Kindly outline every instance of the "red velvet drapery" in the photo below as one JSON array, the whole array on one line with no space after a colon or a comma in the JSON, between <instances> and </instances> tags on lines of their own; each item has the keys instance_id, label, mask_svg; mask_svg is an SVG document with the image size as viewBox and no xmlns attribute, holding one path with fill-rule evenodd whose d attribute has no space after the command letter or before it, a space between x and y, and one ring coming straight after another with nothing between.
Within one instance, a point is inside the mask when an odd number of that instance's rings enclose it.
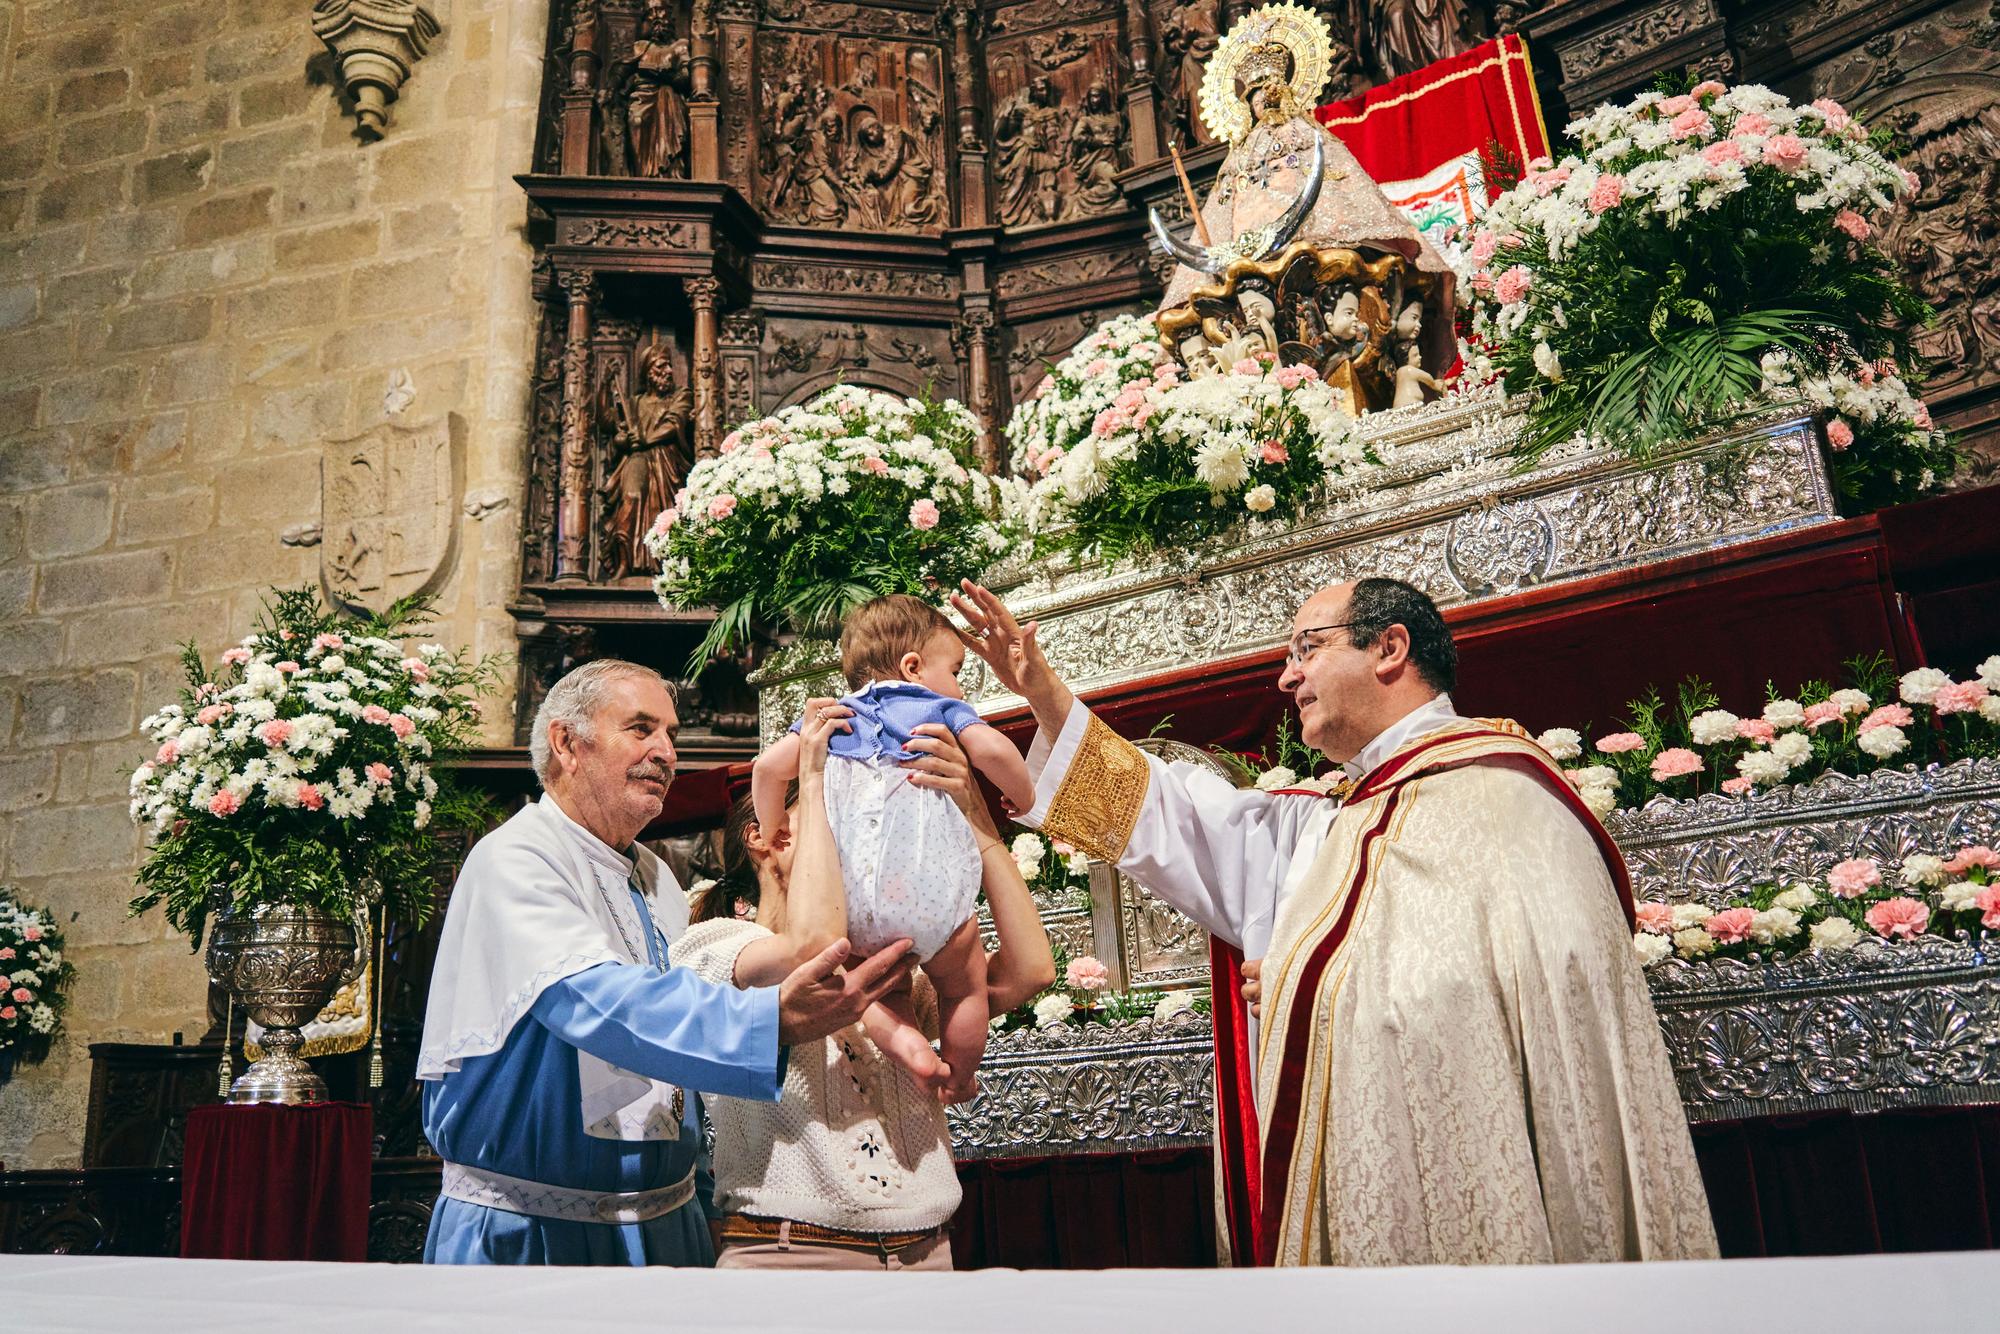
<instances>
[{"instance_id":1,"label":"red velvet drapery","mask_svg":"<svg viewBox=\"0 0 2000 1334\"><path fill-rule=\"evenodd\" d=\"M366 1261L372 1143L372 1109L359 1103L321 1103L302 1106L250 1105L209 1105L192 1108L187 1120L182 1178L182 1257L187 1258Z\"/></svg>"}]
</instances>

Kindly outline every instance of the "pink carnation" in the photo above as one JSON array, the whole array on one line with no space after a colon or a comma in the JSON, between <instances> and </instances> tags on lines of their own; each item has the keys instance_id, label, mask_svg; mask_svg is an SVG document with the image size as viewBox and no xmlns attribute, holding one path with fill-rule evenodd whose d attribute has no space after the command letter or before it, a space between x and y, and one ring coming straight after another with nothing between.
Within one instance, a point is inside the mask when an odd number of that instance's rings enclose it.
<instances>
[{"instance_id":1,"label":"pink carnation","mask_svg":"<svg viewBox=\"0 0 2000 1334\"><path fill-rule=\"evenodd\" d=\"M221 656L221 661L228 665L245 665L251 660L252 655L248 649L240 647L236 647L226 650Z\"/></svg>"},{"instance_id":2,"label":"pink carnation","mask_svg":"<svg viewBox=\"0 0 2000 1334\"><path fill-rule=\"evenodd\" d=\"M1767 745L1775 740L1776 730L1772 724L1761 719L1738 719L1736 726L1737 736Z\"/></svg>"},{"instance_id":3,"label":"pink carnation","mask_svg":"<svg viewBox=\"0 0 2000 1334\"><path fill-rule=\"evenodd\" d=\"M1989 884L1978 890L1973 897L1974 907L1982 913L1982 925L1991 928L2000 928L2000 884Z\"/></svg>"},{"instance_id":4,"label":"pink carnation","mask_svg":"<svg viewBox=\"0 0 2000 1334\"><path fill-rule=\"evenodd\" d=\"M1845 129L1853 119L1846 109L1834 99L1822 97L1814 101L1811 106L1823 114L1828 129L1835 132Z\"/></svg>"},{"instance_id":5,"label":"pink carnation","mask_svg":"<svg viewBox=\"0 0 2000 1334\"><path fill-rule=\"evenodd\" d=\"M1881 872L1875 860L1864 858L1843 860L1833 866L1826 875L1830 892L1843 899L1854 899L1882 883Z\"/></svg>"},{"instance_id":6,"label":"pink carnation","mask_svg":"<svg viewBox=\"0 0 2000 1334\"><path fill-rule=\"evenodd\" d=\"M1753 787L1751 780L1745 777L1738 776L1723 781L1720 785L1722 791L1728 795L1739 796L1748 793Z\"/></svg>"},{"instance_id":7,"label":"pink carnation","mask_svg":"<svg viewBox=\"0 0 2000 1334\"><path fill-rule=\"evenodd\" d=\"M1808 150L1803 140L1796 135L1783 133L1772 136L1763 146L1762 157L1764 163L1789 174L1803 169L1806 164Z\"/></svg>"},{"instance_id":8,"label":"pink carnation","mask_svg":"<svg viewBox=\"0 0 2000 1334\"><path fill-rule=\"evenodd\" d=\"M1109 368L1109 362L1102 358L1095 358L1085 366L1083 373L1086 378L1094 378L1104 374Z\"/></svg>"},{"instance_id":9,"label":"pink carnation","mask_svg":"<svg viewBox=\"0 0 2000 1334\"><path fill-rule=\"evenodd\" d=\"M1693 95L1683 94L1664 98L1657 105L1658 113L1665 117L1675 117L1683 114L1696 106Z\"/></svg>"},{"instance_id":10,"label":"pink carnation","mask_svg":"<svg viewBox=\"0 0 2000 1334\"><path fill-rule=\"evenodd\" d=\"M737 506L737 498L732 494L724 494L712 498L708 504L708 515L713 520L722 520L730 516Z\"/></svg>"},{"instance_id":11,"label":"pink carnation","mask_svg":"<svg viewBox=\"0 0 2000 1334\"><path fill-rule=\"evenodd\" d=\"M415 681L421 684L428 681L431 673L428 663L419 658L412 657L403 659L400 665ZM672 514L672 510L666 512Z\"/></svg>"},{"instance_id":12,"label":"pink carnation","mask_svg":"<svg viewBox=\"0 0 2000 1334\"><path fill-rule=\"evenodd\" d=\"M274 664L276 670L287 675L297 673L302 669L296 661L284 660Z\"/></svg>"},{"instance_id":13,"label":"pink carnation","mask_svg":"<svg viewBox=\"0 0 2000 1334\"><path fill-rule=\"evenodd\" d=\"M339 650L345 647L345 642L342 636L336 633L323 633L315 636L314 647L328 651Z\"/></svg>"},{"instance_id":14,"label":"pink carnation","mask_svg":"<svg viewBox=\"0 0 2000 1334\"><path fill-rule=\"evenodd\" d=\"M1738 117L1733 126L1734 134L1741 136L1745 135L1768 136L1771 132L1773 125L1769 118L1760 113L1752 112Z\"/></svg>"},{"instance_id":15,"label":"pink carnation","mask_svg":"<svg viewBox=\"0 0 2000 1334\"><path fill-rule=\"evenodd\" d=\"M324 797L317 785L307 781L300 781L296 789L296 796L299 803L305 809L315 811L320 810L324 805Z\"/></svg>"},{"instance_id":16,"label":"pink carnation","mask_svg":"<svg viewBox=\"0 0 2000 1334\"><path fill-rule=\"evenodd\" d=\"M393 770L384 762L376 761L367 765L364 772L371 782L377 785L385 786L393 782Z\"/></svg>"},{"instance_id":17,"label":"pink carnation","mask_svg":"<svg viewBox=\"0 0 2000 1334\"><path fill-rule=\"evenodd\" d=\"M1828 700L1805 707L1803 720L1806 727L1814 729L1840 721L1841 713L1839 706Z\"/></svg>"},{"instance_id":18,"label":"pink carnation","mask_svg":"<svg viewBox=\"0 0 2000 1334\"><path fill-rule=\"evenodd\" d=\"M0 947L0 959L12 959L16 957L16 953L13 947ZM35 936L29 936L29 939L35 939Z\"/></svg>"},{"instance_id":19,"label":"pink carnation","mask_svg":"<svg viewBox=\"0 0 2000 1334\"><path fill-rule=\"evenodd\" d=\"M176 762L179 754L178 746L176 740L168 740L159 747L154 758L154 764L159 765L170 765Z\"/></svg>"},{"instance_id":20,"label":"pink carnation","mask_svg":"<svg viewBox=\"0 0 2000 1334\"><path fill-rule=\"evenodd\" d=\"M889 470L889 466L884 459L873 456L869 456L863 459L863 467L872 474L877 476L886 475Z\"/></svg>"},{"instance_id":21,"label":"pink carnation","mask_svg":"<svg viewBox=\"0 0 2000 1334\"><path fill-rule=\"evenodd\" d=\"M260 725L256 730L257 735L267 746L275 748L284 746L293 732L293 725L290 721L282 719L271 719Z\"/></svg>"},{"instance_id":22,"label":"pink carnation","mask_svg":"<svg viewBox=\"0 0 2000 1334\"><path fill-rule=\"evenodd\" d=\"M1638 926L1643 930L1662 935L1671 934L1673 927L1673 910L1671 905L1661 902L1648 901L1635 904L1635 918Z\"/></svg>"},{"instance_id":23,"label":"pink carnation","mask_svg":"<svg viewBox=\"0 0 2000 1334\"><path fill-rule=\"evenodd\" d=\"M232 712L232 706L225 703L216 703L205 706L196 713L196 722L200 725L207 726L212 725L226 717Z\"/></svg>"},{"instance_id":24,"label":"pink carnation","mask_svg":"<svg viewBox=\"0 0 2000 1334\"><path fill-rule=\"evenodd\" d=\"M1984 869L1990 872L2000 868L2000 853L1985 845L1974 845L1961 850L1945 862L1944 871L1957 877L1975 868Z\"/></svg>"},{"instance_id":25,"label":"pink carnation","mask_svg":"<svg viewBox=\"0 0 2000 1334\"><path fill-rule=\"evenodd\" d=\"M401 713L393 713L388 720L388 724L396 737L400 739L409 737L415 730L415 724L413 720Z\"/></svg>"},{"instance_id":26,"label":"pink carnation","mask_svg":"<svg viewBox=\"0 0 2000 1334\"><path fill-rule=\"evenodd\" d=\"M1295 389L1307 380L1309 368L1297 365L1289 365L1278 368L1273 377L1281 389L1289 391Z\"/></svg>"},{"instance_id":27,"label":"pink carnation","mask_svg":"<svg viewBox=\"0 0 2000 1334\"><path fill-rule=\"evenodd\" d=\"M1243 376L1261 376L1263 372L1263 365L1254 357L1246 356L1236 361L1230 368L1232 374Z\"/></svg>"},{"instance_id":28,"label":"pink carnation","mask_svg":"<svg viewBox=\"0 0 2000 1334\"><path fill-rule=\"evenodd\" d=\"M1500 275L1495 286L1495 297L1502 305L1513 305L1525 299L1534 281L1533 273L1523 265L1515 265Z\"/></svg>"},{"instance_id":29,"label":"pink carnation","mask_svg":"<svg viewBox=\"0 0 2000 1334\"><path fill-rule=\"evenodd\" d=\"M1940 688L1933 697L1932 707L1940 715L1977 711L1989 692L1981 682L1975 680L1950 684Z\"/></svg>"},{"instance_id":30,"label":"pink carnation","mask_svg":"<svg viewBox=\"0 0 2000 1334\"><path fill-rule=\"evenodd\" d=\"M1671 124L1671 132L1676 139L1684 140L1710 134L1713 128L1712 122L1706 112L1696 108L1690 108L1675 116Z\"/></svg>"},{"instance_id":31,"label":"pink carnation","mask_svg":"<svg viewBox=\"0 0 2000 1334\"><path fill-rule=\"evenodd\" d=\"M1865 732L1884 726L1909 727L1913 722L1913 715L1907 706L1899 704L1891 704L1876 708L1861 720L1858 731Z\"/></svg>"},{"instance_id":32,"label":"pink carnation","mask_svg":"<svg viewBox=\"0 0 2000 1334\"><path fill-rule=\"evenodd\" d=\"M1530 173L1530 179L1538 197L1545 197L1570 180L1571 170L1565 166L1538 173Z\"/></svg>"},{"instance_id":33,"label":"pink carnation","mask_svg":"<svg viewBox=\"0 0 2000 1334\"><path fill-rule=\"evenodd\" d=\"M34 926L23 927L23 934L25 939L30 942L35 942L41 940L43 934L41 928Z\"/></svg>"},{"instance_id":34,"label":"pink carnation","mask_svg":"<svg viewBox=\"0 0 2000 1334\"><path fill-rule=\"evenodd\" d=\"M1917 173L1909 169L1898 167L1899 172L1906 191L1911 194L1919 193L1921 187L1921 179Z\"/></svg>"},{"instance_id":35,"label":"pink carnation","mask_svg":"<svg viewBox=\"0 0 2000 1334\"><path fill-rule=\"evenodd\" d=\"M1651 767L1653 780L1662 782L1702 771L1704 764L1700 756L1692 750L1676 747L1662 750L1654 757Z\"/></svg>"},{"instance_id":36,"label":"pink carnation","mask_svg":"<svg viewBox=\"0 0 2000 1334\"><path fill-rule=\"evenodd\" d=\"M1129 422L1129 415L1115 406L1100 411L1093 421L1092 434L1102 438L1110 435L1125 427ZM1239 366L1245 363L1239 362Z\"/></svg>"},{"instance_id":37,"label":"pink carnation","mask_svg":"<svg viewBox=\"0 0 2000 1334\"><path fill-rule=\"evenodd\" d=\"M0 1020L14 1020L17 1016L17 1010L12 1006L0 1007Z\"/></svg>"},{"instance_id":38,"label":"pink carnation","mask_svg":"<svg viewBox=\"0 0 2000 1334\"><path fill-rule=\"evenodd\" d=\"M4 974L0 974L0 993L4 993L12 985L11 978Z\"/></svg>"},{"instance_id":39,"label":"pink carnation","mask_svg":"<svg viewBox=\"0 0 2000 1334\"><path fill-rule=\"evenodd\" d=\"M1497 238L1493 232L1487 229L1481 229L1476 231L1468 252L1473 265L1483 266L1491 259L1497 248Z\"/></svg>"},{"instance_id":40,"label":"pink carnation","mask_svg":"<svg viewBox=\"0 0 2000 1334\"><path fill-rule=\"evenodd\" d=\"M1744 156L1741 146L1733 140L1717 140L1702 150L1701 155L1704 161L1713 166L1721 166L1732 163L1740 163Z\"/></svg>"},{"instance_id":41,"label":"pink carnation","mask_svg":"<svg viewBox=\"0 0 2000 1334\"><path fill-rule=\"evenodd\" d=\"M911 505L908 516L911 525L921 531L927 531L935 528L940 521L940 511L935 501L928 497L921 497Z\"/></svg>"},{"instance_id":42,"label":"pink carnation","mask_svg":"<svg viewBox=\"0 0 2000 1334\"><path fill-rule=\"evenodd\" d=\"M1864 920L1879 935L1886 938L1910 938L1922 933L1929 923L1930 909L1915 899L1899 896L1871 906L1864 914Z\"/></svg>"},{"instance_id":43,"label":"pink carnation","mask_svg":"<svg viewBox=\"0 0 2000 1334\"><path fill-rule=\"evenodd\" d=\"M240 800L235 793L227 789L222 789L213 794L208 803L209 813L219 816L227 816L236 812L240 807Z\"/></svg>"},{"instance_id":44,"label":"pink carnation","mask_svg":"<svg viewBox=\"0 0 2000 1334\"><path fill-rule=\"evenodd\" d=\"M667 536L679 518L678 512L674 507L669 507L658 516L652 526L651 532L653 536L663 538Z\"/></svg>"},{"instance_id":45,"label":"pink carnation","mask_svg":"<svg viewBox=\"0 0 2000 1334\"><path fill-rule=\"evenodd\" d=\"M1625 183L1624 178L1616 173L1607 173L1598 178L1586 201L1589 212L1600 215L1619 205L1622 201Z\"/></svg>"},{"instance_id":46,"label":"pink carnation","mask_svg":"<svg viewBox=\"0 0 2000 1334\"><path fill-rule=\"evenodd\" d=\"M719 445L720 452L726 454L734 451L741 444L741 429L734 429L727 433Z\"/></svg>"},{"instance_id":47,"label":"pink carnation","mask_svg":"<svg viewBox=\"0 0 2000 1334\"><path fill-rule=\"evenodd\" d=\"M26 1003L33 1000L33 994L27 987L16 987L11 994L13 1000L22 1003Z\"/></svg>"},{"instance_id":48,"label":"pink carnation","mask_svg":"<svg viewBox=\"0 0 2000 1334\"><path fill-rule=\"evenodd\" d=\"M1872 233L1871 225L1860 215L1851 209L1841 209L1833 220L1833 225L1857 242L1865 241Z\"/></svg>"},{"instance_id":49,"label":"pink carnation","mask_svg":"<svg viewBox=\"0 0 2000 1334\"><path fill-rule=\"evenodd\" d=\"M1837 417L1828 422L1827 435L1830 447L1837 452L1846 450L1852 445L1855 437L1852 428L1842 419Z\"/></svg>"},{"instance_id":50,"label":"pink carnation","mask_svg":"<svg viewBox=\"0 0 2000 1334\"><path fill-rule=\"evenodd\" d=\"M1085 955L1071 960L1068 965L1066 979L1068 985L1073 988L1092 993L1102 990L1108 983L1108 968L1094 956Z\"/></svg>"},{"instance_id":51,"label":"pink carnation","mask_svg":"<svg viewBox=\"0 0 2000 1334\"><path fill-rule=\"evenodd\" d=\"M1622 732L1608 735L1597 740L1596 747L1600 752L1610 754L1634 752L1643 749L1646 743L1641 735L1631 732Z\"/></svg>"},{"instance_id":52,"label":"pink carnation","mask_svg":"<svg viewBox=\"0 0 2000 1334\"><path fill-rule=\"evenodd\" d=\"M1706 80L1697 84L1690 92L1690 96L1697 99L1721 95L1727 91L1726 85L1716 80Z\"/></svg>"},{"instance_id":53,"label":"pink carnation","mask_svg":"<svg viewBox=\"0 0 2000 1334\"><path fill-rule=\"evenodd\" d=\"M1260 444L1260 456L1263 462L1270 464L1284 464L1289 458L1287 447L1281 441L1274 439L1267 439Z\"/></svg>"},{"instance_id":54,"label":"pink carnation","mask_svg":"<svg viewBox=\"0 0 2000 1334\"><path fill-rule=\"evenodd\" d=\"M390 711L383 706L371 703L363 707L360 717L363 721L375 725L382 725L387 723L390 717Z\"/></svg>"},{"instance_id":55,"label":"pink carnation","mask_svg":"<svg viewBox=\"0 0 2000 1334\"><path fill-rule=\"evenodd\" d=\"M1931 415L1927 405L1919 403L1912 417L1912 421L1919 429L1928 430L1932 429L1933 423Z\"/></svg>"},{"instance_id":56,"label":"pink carnation","mask_svg":"<svg viewBox=\"0 0 2000 1334\"><path fill-rule=\"evenodd\" d=\"M1753 908L1737 907L1714 913L1702 925L1719 944L1740 943L1749 939L1755 915Z\"/></svg>"}]
</instances>

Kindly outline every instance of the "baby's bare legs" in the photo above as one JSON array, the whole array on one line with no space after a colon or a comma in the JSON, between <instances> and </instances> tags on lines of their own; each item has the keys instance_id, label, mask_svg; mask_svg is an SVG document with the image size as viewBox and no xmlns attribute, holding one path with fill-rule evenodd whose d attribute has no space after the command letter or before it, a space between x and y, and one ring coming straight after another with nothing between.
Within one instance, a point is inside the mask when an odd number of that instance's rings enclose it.
<instances>
[{"instance_id":1,"label":"baby's bare legs","mask_svg":"<svg viewBox=\"0 0 2000 1334\"><path fill-rule=\"evenodd\" d=\"M968 918L923 966L938 995L942 1058L948 1069L944 1091L946 1101L958 1101L973 1095L975 1075L983 1057L989 1022L986 981L986 955L975 918Z\"/></svg>"},{"instance_id":2,"label":"baby's bare legs","mask_svg":"<svg viewBox=\"0 0 2000 1334\"><path fill-rule=\"evenodd\" d=\"M933 1088L941 1087L947 1072L916 1020L912 994L906 983L887 994L863 1013L862 1024L869 1039L883 1052L920 1082Z\"/></svg>"}]
</instances>

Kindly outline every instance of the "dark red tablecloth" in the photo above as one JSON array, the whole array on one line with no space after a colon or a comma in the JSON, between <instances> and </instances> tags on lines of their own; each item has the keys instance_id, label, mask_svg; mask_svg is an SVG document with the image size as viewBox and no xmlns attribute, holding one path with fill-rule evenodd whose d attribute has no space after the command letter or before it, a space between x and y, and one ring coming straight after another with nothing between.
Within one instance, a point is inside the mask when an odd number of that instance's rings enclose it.
<instances>
[{"instance_id":1,"label":"dark red tablecloth","mask_svg":"<svg viewBox=\"0 0 2000 1334\"><path fill-rule=\"evenodd\" d=\"M300 1106L256 1105L206 1105L191 1109L186 1126L183 1174L181 1256L188 1258L366 1261L371 1177L372 1110L363 1103L323 1103Z\"/></svg>"}]
</instances>

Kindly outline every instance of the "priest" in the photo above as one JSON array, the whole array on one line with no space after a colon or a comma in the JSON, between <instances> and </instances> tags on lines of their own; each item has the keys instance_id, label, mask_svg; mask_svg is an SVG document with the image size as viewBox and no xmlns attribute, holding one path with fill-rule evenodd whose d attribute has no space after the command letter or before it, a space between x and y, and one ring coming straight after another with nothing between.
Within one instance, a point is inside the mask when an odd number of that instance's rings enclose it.
<instances>
[{"instance_id":1,"label":"priest","mask_svg":"<svg viewBox=\"0 0 2000 1334\"><path fill-rule=\"evenodd\" d=\"M1232 1135L1250 1179L1228 1233L1261 1264L1455 1264L1713 1258L1717 1246L1686 1122L1631 939L1631 896L1619 852L1549 759L1514 725L1461 718L1451 704L1457 655L1441 615L1421 590L1384 578L1323 588L1298 611L1279 684L1299 709L1302 739L1342 765L1336 798L1240 791L1214 775L1144 755L1076 701L1040 653L1033 622L1023 629L991 593L969 584L957 602L973 648L1032 708L1040 731L1030 753L1037 802L1024 821L1114 864L1261 966L1261 1029L1253 1037L1255 1117Z\"/></svg>"},{"instance_id":2,"label":"priest","mask_svg":"<svg viewBox=\"0 0 2000 1334\"><path fill-rule=\"evenodd\" d=\"M445 1163L424 1259L437 1263L711 1264L714 1251L696 1176L703 1160L693 1090L774 1101L783 1082L787 1046L841 1030L908 973L904 941L843 973L844 939L773 987L745 990L712 984L668 963L668 945L688 924L686 899L662 861L634 840L659 814L674 773L677 718L668 684L648 667L601 659L574 670L552 687L537 712L529 749L545 794L474 846L455 884L441 935L418 1062L426 1137ZM801 822L797 866L838 867L824 819Z\"/></svg>"}]
</instances>

